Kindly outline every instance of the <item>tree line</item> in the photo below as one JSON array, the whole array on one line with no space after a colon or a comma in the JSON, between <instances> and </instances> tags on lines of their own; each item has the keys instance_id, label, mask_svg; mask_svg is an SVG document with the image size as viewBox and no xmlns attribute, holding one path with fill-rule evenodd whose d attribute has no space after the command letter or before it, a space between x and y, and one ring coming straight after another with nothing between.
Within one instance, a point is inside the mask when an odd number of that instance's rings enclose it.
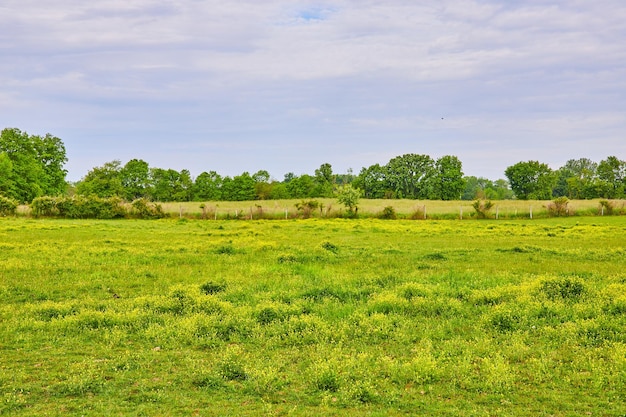
<instances>
[{"instance_id":1,"label":"tree line","mask_svg":"<svg viewBox=\"0 0 626 417\"><path fill-rule=\"evenodd\" d=\"M84 195L102 198L119 197L127 201L133 201L140 198L156 201L243 201L254 200L327 198L336 196L336 188L348 185L359 190L363 197L374 199L393 198L446 200L503 199L549 199L563 196L572 199L612 198L626 198L626 162L612 155L598 163L585 158L570 160L561 168L552 171L547 164L536 161L519 162L507 168L504 174L506 178L493 181L483 177L465 176L459 158L450 154L434 160L429 155L407 154L392 158L386 165L376 164L362 168L357 175L350 170L344 174L334 173L330 163L323 163L312 175L287 173L281 181L273 179L265 169L252 174L248 172L233 176L223 176L215 171L206 171L194 178L189 171L151 167L145 160L133 159L123 164L118 159L91 169L77 184L67 184L64 166L67 160L65 147L60 139L49 134L42 136L30 135L15 128L6 128L0 133L0 195L26 203L40 196Z\"/></svg>"}]
</instances>

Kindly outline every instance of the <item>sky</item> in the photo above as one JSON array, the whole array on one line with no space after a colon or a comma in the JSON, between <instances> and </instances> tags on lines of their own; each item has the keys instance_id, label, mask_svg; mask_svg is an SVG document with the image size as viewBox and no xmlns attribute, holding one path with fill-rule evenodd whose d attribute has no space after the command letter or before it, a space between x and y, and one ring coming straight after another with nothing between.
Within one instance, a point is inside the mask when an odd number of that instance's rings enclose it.
<instances>
[{"instance_id":1,"label":"sky","mask_svg":"<svg viewBox=\"0 0 626 417\"><path fill-rule=\"evenodd\" d=\"M435 159L452 154L462 160L464 174L499 179L507 167L521 161L537 160L557 169L570 159L589 158L597 162L611 155L626 160L626 3L622 0L419 0L348 0L326 1L286 0L0 0L0 128L14 127L33 135L51 134L62 139L67 151L68 181L78 181L92 168L113 160L143 159L152 167L190 171L193 177L210 170L229 176L266 170L279 181L289 172L312 175L323 163L330 163L335 173L355 172L406 153L426 154Z\"/></svg>"}]
</instances>

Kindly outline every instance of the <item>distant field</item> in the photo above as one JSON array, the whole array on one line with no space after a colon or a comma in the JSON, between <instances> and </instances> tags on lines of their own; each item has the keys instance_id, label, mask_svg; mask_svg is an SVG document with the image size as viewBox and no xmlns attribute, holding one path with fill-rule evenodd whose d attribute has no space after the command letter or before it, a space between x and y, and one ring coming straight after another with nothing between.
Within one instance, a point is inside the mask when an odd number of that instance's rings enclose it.
<instances>
[{"instance_id":1,"label":"distant field","mask_svg":"<svg viewBox=\"0 0 626 417\"><path fill-rule=\"evenodd\" d=\"M295 216L297 212L296 205L304 200L273 200L238 202L204 202L162 203L165 212L186 216L202 215L201 203L205 205L205 212L210 216L218 215L218 217L238 214L243 216L258 215L260 209L265 215L280 218L284 216ZM417 212L422 215L425 209L427 216L458 218L470 218L475 211L472 207L473 201L401 200L381 200L361 199L359 206L359 213L364 216L375 216L389 206L393 207L400 217L409 217ZM491 214L494 219L497 213L501 218L515 218L530 217L531 210L535 216L546 212L546 206L552 201L537 201L503 200L493 202L495 207L491 210ZM601 214L599 200L571 200L568 206L571 214ZM334 199L313 199L322 203L322 210L313 214L317 216L333 216L345 209ZM613 201L615 208L624 209L626 201Z\"/></svg>"},{"instance_id":2,"label":"distant field","mask_svg":"<svg viewBox=\"0 0 626 417\"><path fill-rule=\"evenodd\" d=\"M440 221L314 219L281 221L201 221L184 219L96 221L0 218L0 414L15 416L67 415L278 416L390 416L413 415L462 416L626 416L626 216L526 220ZM243 207L218 203L221 210ZM417 203L402 201L404 211Z\"/></svg>"}]
</instances>

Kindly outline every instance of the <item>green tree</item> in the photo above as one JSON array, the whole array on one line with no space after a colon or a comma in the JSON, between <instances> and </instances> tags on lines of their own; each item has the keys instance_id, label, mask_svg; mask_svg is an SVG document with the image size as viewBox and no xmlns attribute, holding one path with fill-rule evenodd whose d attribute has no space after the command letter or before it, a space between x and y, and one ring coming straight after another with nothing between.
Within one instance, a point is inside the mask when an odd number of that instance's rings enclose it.
<instances>
[{"instance_id":1,"label":"green tree","mask_svg":"<svg viewBox=\"0 0 626 417\"><path fill-rule=\"evenodd\" d=\"M91 196L95 196L105 198L116 196L120 197L124 196L125 192L122 182L121 173L121 163L118 159L113 161L107 162L102 166L94 168L87 173L76 186L76 193L80 195Z\"/></svg>"},{"instance_id":2,"label":"green tree","mask_svg":"<svg viewBox=\"0 0 626 417\"><path fill-rule=\"evenodd\" d=\"M460 198L464 189L465 185L463 177L462 164L460 160L455 156L448 155L438 159L435 164L435 172L432 183L432 198L442 200L454 200Z\"/></svg>"},{"instance_id":3,"label":"green tree","mask_svg":"<svg viewBox=\"0 0 626 417\"><path fill-rule=\"evenodd\" d=\"M5 155L11 162L11 168L9 172L5 159L4 168L8 175L3 181L5 189L9 190L10 196L21 202L28 202L40 195L46 194L57 195L65 192L66 184L65 180L66 172L63 167L67 160L64 146L61 140L48 134L43 137L30 135L15 128L5 128L0 134L0 153Z\"/></svg>"},{"instance_id":4,"label":"green tree","mask_svg":"<svg viewBox=\"0 0 626 417\"><path fill-rule=\"evenodd\" d=\"M45 195L60 195L65 193L67 187L66 176L67 172L64 168L65 163L67 162L66 151L64 144L60 139L47 133L43 138L38 136L31 136L38 161L42 164L43 174L41 189Z\"/></svg>"},{"instance_id":5,"label":"green tree","mask_svg":"<svg viewBox=\"0 0 626 417\"><path fill-rule=\"evenodd\" d=\"M152 168L150 171L150 177L152 185L151 189L152 193L151 198L156 201L164 202L173 201L190 201L192 196L192 189L193 183L189 171L184 169L180 172L173 169Z\"/></svg>"},{"instance_id":6,"label":"green tree","mask_svg":"<svg viewBox=\"0 0 626 417\"><path fill-rule=\"evenodd\" d=\"M221 189L223 180L221 176L215 171L201 173L195 180L193 188L194 201L218 201L222 199Z\"/></svg>"},{"instance_id":7,"label":"green tree","mask_svg":"<svg viewBox=\"0 0 626 417\"><path fill-rule=\"evenodd\" d=\"M255 182L251 175L247 172L243 172L241 175L235 176L231 179L230 177L225 177L223 182L222 191L222 199L228 201L249 201L255 199Z\"/></svg>"},{"instance_id":8,"label":"green tree","mask_svg":"<svg viewBox=\"0 0 626 417\"><path fill-rule=\"evenodd\" d=\"M251 176L255 183L255 199L261 200L265 200L270 198L271 194L272 186L270 182L270 175L268 171L264 170L260 170Z\"/></svg>"},{"instance_id":9,"label":"green tree","mask_svg":"<svg viewBox=\"0 0 626 417\"><path fill-rule=\"evenodd\" d=\"M348 184L337 187L336 193L337 197L339 203L345 206L350 216L356 216L358 212L358 206L359 200L362 195L362 190L355 188L352 185Z\"/></svg>"},{"instance_id":10,"label":"green tree","mask_svg":"<svg viewBox=\"0 0 626 417\"><path fill-rule=\"evenodd\" d=\"M387 174L387 168L378 164L374 164L367 168L362 168L358 176L354 181L353 185L358 188L362 189L365 197L369 199L380 199L390 197L392 197L386 193L388 192L386 180Z\"/></svg>"},{"instance_id":11,"label":"green tree","mask_svg":"<svg viewBox=\"0 0 626 417\"><path fill-rule=\"evenodd\" d=\"M120 171L120 179L125 191L124 196L128 201L132 201L136 199L146 197L149 193L150 180L149 176L150 172L149 164L143 160L133 159L128 161Z\"/></svg>"},{"instance_id":12,"label":"green tree","mask_svg":"<svg viewBox=\"0 0 626 417\"><path fill-rule=\"evenodd\" d=\"M610 156L600 162L597 169L597 174L601 189L602 197L607 198L622 198L625 196L626 182L626 162L614 156Z\"/></svg>"},{"instance_id":13,"label":"green tree","mask_svg":"<svg viewBox=\"0 0 626 417\"><path fill-rule=\"evenodd\" d=\"M434 161L429 155L406 154L391 159L386 166L387 174L387 182L398 198L423 199L428 198L432 191L432 184L435 173Z\"/></svg>"},{"instance_id":14,"label":"green tree","mask_svg":"<svg viewBox=\"0 0 626 417\"><path fill-rule=\"evenodd\" d=\"M554 173L546 164L535 161L529 161L527 162L520 162L509 167L505 170L505 174L509 181L512 189L518 199L524 200L531 199L546 200L552 198L552 190L556 180Z\"/></svg>"},{"instance_id":15,"label":"green tree","mask_svg":"<svg viewBox=\"0 0 626 417\"><path fill-rule=\"evenodd\" d=\"M309 198L313 197L315 188L315 178L307 174L303 174L303 175L292 178L286 185L290 196L290 198Z\"/></svg>"},{"instance_id":16,"label":"green tree","mask_svg":"<svg viewBox=\"0 0 626 417\"><path fill-rule=\"evenodd\" d=\"M6 153L7 152L0 152L0 195L9 196L14 195L13 184L11 180L13 175L12 171L13 167L12 161Z\"/></svg>"},{"instance_id":17,"label":"green tree","mask_svg":"<svg viewBox=\"0 0 626 417\"><path fill-rule=\"evenodd\" d=\"M567 196L574 199L595 198L597 193L596 186L596 173L598 164L586 158L568 160L564 166L555 172L556 182L552 195L556 197Z\"/></svg>"},{"instance_id":18,"label":"green tree","mask_svg":"<svg viewBox=\"0 0 626 417\"><path fill-rule=\"evenodd\" d=\"M313 197L333 197L333 188L335 181L335 176L332 171L332 166L328 163L324 163L319 168L315 170L315 189L313 193Z\"/></svg>"}]
</instances>

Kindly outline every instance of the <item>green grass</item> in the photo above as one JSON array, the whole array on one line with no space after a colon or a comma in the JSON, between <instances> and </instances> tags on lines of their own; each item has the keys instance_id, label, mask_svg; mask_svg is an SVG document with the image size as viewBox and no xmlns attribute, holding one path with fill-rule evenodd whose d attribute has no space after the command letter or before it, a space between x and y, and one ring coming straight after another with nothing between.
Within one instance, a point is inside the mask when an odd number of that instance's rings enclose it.
<instances>
[{"instance_id":1,"label":"green grass","mask_svg":"<svg viewBox=\"0 0 626 417\"><path fill-rule=\"evenodd\" d=\"M0 415L298 415L371 415L625 416L626 406L626 216L504 221L397 221L324 219L244 222L179 220L72 221L19 218L0 218Z\"/></svg>"}]
</instances>

